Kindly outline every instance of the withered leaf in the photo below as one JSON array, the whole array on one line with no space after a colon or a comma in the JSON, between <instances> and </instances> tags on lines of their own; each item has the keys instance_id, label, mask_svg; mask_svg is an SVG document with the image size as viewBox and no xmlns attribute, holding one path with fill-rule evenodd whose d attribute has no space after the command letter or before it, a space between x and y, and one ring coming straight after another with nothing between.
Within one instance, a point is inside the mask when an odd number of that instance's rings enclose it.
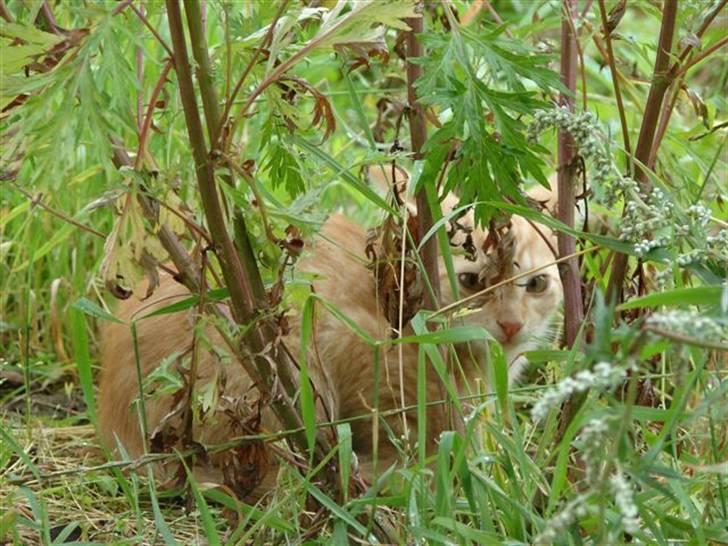
<instances>
[{"instance_id":1,"label":"withered leaf","mask_svg":"<svg viewBox=\"0 0 728 546\"><path fill-rule=\"evenodd\" d=\"M365 253L371 262L368 267L373 271L377 288L377 294L381 310L393 328L399 328L400 306L404 327L420 309L424 299L424 285L415 254L417 241L413 245L409 237L406 240L404 255L402 253L402 231L401 218L395 218L390 216L378 227L371 229L368 233ZM417 217L409 216L406 227L415 239L417 231Z\"/></svg>"},{"instance_id":2,"label":"withered leaf","mask_svg":"<svg viewBox=\"0 0 728 546\"><path fill-rule=\"evenodd\" d=\"M622 19L626 11L627 5L626 0L619 0L610 11L608 15L606 33L611 34L617 27L619 23Z\"/></svg>"}]
</instances>

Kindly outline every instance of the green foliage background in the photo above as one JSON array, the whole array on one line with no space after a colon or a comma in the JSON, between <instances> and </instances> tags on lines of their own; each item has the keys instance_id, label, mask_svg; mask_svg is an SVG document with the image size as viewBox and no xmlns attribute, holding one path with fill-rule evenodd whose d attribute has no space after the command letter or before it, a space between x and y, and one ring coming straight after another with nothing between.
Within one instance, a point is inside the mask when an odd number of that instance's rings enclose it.
<instances>
[{"instance_id":1,"label":"green foliage background","mask_svg":"<svg viewBox=\"0 0 728 546\"><path fill-rule=\"evenodd\" d=\"M641 543L728 543L726 353L712 346L726 342L726 262L718 259L686 268L667 261L657 251L646 258L643 278L630 281L624 310L638 308L621 323L599 297L609 281L608 249L585 255L581 264L595 332L583 350L548 348L528 354L532 367L528 383L482 397L474 412L485 416L482 430L470 427L465 437L447 434L431 467L411 466L359 498L333 499L293 468L283 475L281 493L266 507L241 506L225 495L193 483L191 516L158 495L143 469L124 475L114 468L81 469L104 462L91 448L97 323L110 301L100 276L105 241L79 224L105 235L112 233L123 197L144 185L153 196L201 222L193 163L174 70L158 98L144 160L137 171L113 165L112 135L133 155L139 143L139 119L166 63L167 52L131 8L112 2L60 2L51 6L59 26L76 32L59 35L38 19L44 2L7 1L14 22L0 22L2 184L0 188L0 435L0 542L59 544L78 533L89 543L186 543L205 536L209 543L343 543L348 535L367 542L386 536L401 543L530 544L570 502L581 501L594 509L564 528L555 543L598 544L628 541L606 476L616 467L633 482L642 525L632 539ZM295 100L286 100L289 89L272 86L254 101L252 115L236 124L228 153L240 164L255 162L254 192L244 182L226 190L229 204L244 210L266 283L273 283L281 266L281 250L268 242L255 199L261 201L278 237L290 223L311 238L329 212L339 210L369 226L381 221L384 203L367 184L360 167L395 158L426 186L433 184L455 139L462 159L448 173L444 188L457 191L464 203L479 201L478 218L488 221L506 197L524 206L518 184L544 183L555 167L555 134L543 134L538 147L527 144L525 130L536 110L551 107L558 91L559 1L491 1L505 25L495 26L486 10L462 28L440 3L427 10L425 72L416 89L442 125L431 129L424 162L414 165L405 157L410 145L406 119L398 135L392 126L383 127L384 143L374 140L378 103L387 98L395 109L406 100L406 78L395 48L399 18L412 10L408 2L382 2L306 55L288 74L313 86L323 99L297 86ZM726 228L728 73L724 47L687 73L663 142L653 180L680 209L700 202L711 210L713 232ZM226 97L251 58L277 8L276 2L206 2L208 44L218 93ZM658 2L631 1L614 37L630 136L635 143L646 105L661 17ZM593 2L578 23L584 63L578 79L577 104L594 113L607 136L616 165L626 167L610 71L594 40L600 38L598 2ZM546 386L602 360L637 367L623 393L592 393L561 438L557 411L538 424L527 413ZM316 8L291 0L266 62L256 64L232 107L233 115L278 59L287 59L321 34L320 16L335 5L325 0ZM675 326L675 336L641 336L645 313L689 309L723 329L716 343L686 324ZM602 487L584 482L581 430L592 418L608 418L610 443L601 455ZM677 48L693 42L702 17L719 2L679 1ZM389 23L385 36L390 62L374 57L350 71L359 53L350 43L371 40L373 22ZM621 211L601 205L598 186L589 213L598 219L607 247L616 247ZM163 2L144 2L145 17L164 42L170 41ZM153 248L152 226L142 219L125 227L128 240ZM699 40L703 49L726 38L725 11ZM284 304L299 307L308 293L303 282L291 282ZM326 508L324 515L299 518L309 494ZM344 467L353 455L342 423L338 456ZM311 121L325 100L336 126ZM238 511L241 524L230 529L221 506ZM452 8L462 19L472 4L456 0ZM639 282L658 299L636 299ZM70 472L42 482L36 478L58 470ZM654 274L668 270L666 285L657 285ZM170 213L161 214L183 232L183 225ZM142 272L128 268L128 281Z\"/></svg>"}]
</instances>

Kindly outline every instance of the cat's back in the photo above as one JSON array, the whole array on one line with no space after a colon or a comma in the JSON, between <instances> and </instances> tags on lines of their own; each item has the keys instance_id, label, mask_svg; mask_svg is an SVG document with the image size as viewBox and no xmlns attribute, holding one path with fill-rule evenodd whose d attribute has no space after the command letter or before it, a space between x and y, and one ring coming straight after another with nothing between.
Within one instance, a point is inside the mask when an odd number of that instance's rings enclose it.
<instances>
[{"instance_id":1,"label":"cat's back","mask_svg":"<svg viewBox=\"0 0 728 546\"><path fill-rule=\"evenodd\" d=\"M359 324L358 319L362 319L364 327L372 326L377 320L378 306L376 302L373 272L367 267L368 261L366 255L367 233L361 225L341 214L333 214L326 222L318 235L312 242L311 252L299 263L297 269L303 273L313 275L312 287L316 295L334 305Z\"/></svg>"}]
</instances>

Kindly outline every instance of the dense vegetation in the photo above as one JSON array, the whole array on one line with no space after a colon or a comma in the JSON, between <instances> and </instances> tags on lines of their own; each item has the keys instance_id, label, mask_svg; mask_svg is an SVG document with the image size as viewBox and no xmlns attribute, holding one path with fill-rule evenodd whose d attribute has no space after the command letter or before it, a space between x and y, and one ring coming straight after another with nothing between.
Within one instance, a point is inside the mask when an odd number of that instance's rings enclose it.
<instances>
[{"instance_id":1,"label":"dense vegetation","mask_svg":"<svg viewBox=\"0 0 728 546\"><path fill-rule=\"evenodd\" d=\"M0 0L0 143L0 415L0 543L246 544L351 543L493 544L728 543L728 287L727 144L726 0L538 1L509 0L424 2L270 0L101 1ZM438 253L450 255L437 191L455 191L485 227L513 212L558 230L566 304L555 343L529 353L528 380L508 387L501 351L493 341L491 390L453 404L467 414L465 434L443 434L436 455L427 461L422 445L403 445L405 467L366 487L355 479L349 425L337 422L334 443L316 420L305 376L293 407L276 409L302 425L278 445L289 457L273 499L256 507L239 502L230 489L189 481L172 493L157 491L148 465L158 454L116 462L96 441L95 384L99 324L113 319L114 297L143 297L160 264L174 268L193 291L230 302L235 322L225 325L243 348L264 349L282 325L281 314L310 309L308 284L291 273L296 258L330 212L340 209L369 227L402 219L402 208L367 184L363 166L393 163L412 172L420 209L419 236L439 226L415 261L426 275ZM433 367L463 331L449 326L447 314L414 308L412 323L422 331L418 342ZM561 198L582 212L553 219L535 209L520 190L546 181L558 169ZM167 366L157 375L155 389L178 389L180 379ZM216 403L216 392L196 391L188 403L200 407ZM180 439L172 455L189 463L196 449ZM334 460L335 477L320 469ZM437 307L437 287L425 299ZM407 30L424 26L416 41Z\"/></svg>"}]
</instances>

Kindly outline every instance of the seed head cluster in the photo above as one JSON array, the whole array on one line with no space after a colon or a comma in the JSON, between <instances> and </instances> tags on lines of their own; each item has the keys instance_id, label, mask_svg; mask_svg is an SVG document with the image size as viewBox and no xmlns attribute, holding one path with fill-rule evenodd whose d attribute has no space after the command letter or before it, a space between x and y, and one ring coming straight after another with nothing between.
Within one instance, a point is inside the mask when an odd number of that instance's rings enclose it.
<instances>
[{"instance_id":1,"label":"seed head cluster","mask_svg":"<svg viewBox=\"0 0 728 546\"><path fill-rule=\"evenodd\" d=\"M672 197L657 186L650 191L643 190L633 178L621 174L614 163L607 144L608 140L593 114L589 112L571 112L568 108L559 106L553 109L538 111L528 129L529 142L536 142L542 132L551 128L570 133L582 157L590 167L590 181L593 187L600 189L594 196L600 197L606 207L613 208L620 200L625 203L624 216L619 225L619 238L634 245L634 253L640 258L657 248L666 248L675 252L675 263L681 267L713 260L723 266L728 266L728 229L723 229L711 235L707 227L711 219L711 210L701 204L694 204L687 207L680 207ZM666 285L672 276L665 274L659 280L662 285Z\"/></svg>"},{"instance_id":2,"label":"seed head cluster","mask_svg":"<svg viewBox=\"0 0 728 546\"><path fill-rule=\"evenodd\" d=\"M587 391L589 389L608 390L619 384L626 376L626 369L614 366L608 362L602 361L596 364L592 370L582 370L573 377L567 377L545 392L532 408L531 416L534 421L540 421L545 417L550 409L561 404L574 393Z\"/></svg>"}]
</instances>

